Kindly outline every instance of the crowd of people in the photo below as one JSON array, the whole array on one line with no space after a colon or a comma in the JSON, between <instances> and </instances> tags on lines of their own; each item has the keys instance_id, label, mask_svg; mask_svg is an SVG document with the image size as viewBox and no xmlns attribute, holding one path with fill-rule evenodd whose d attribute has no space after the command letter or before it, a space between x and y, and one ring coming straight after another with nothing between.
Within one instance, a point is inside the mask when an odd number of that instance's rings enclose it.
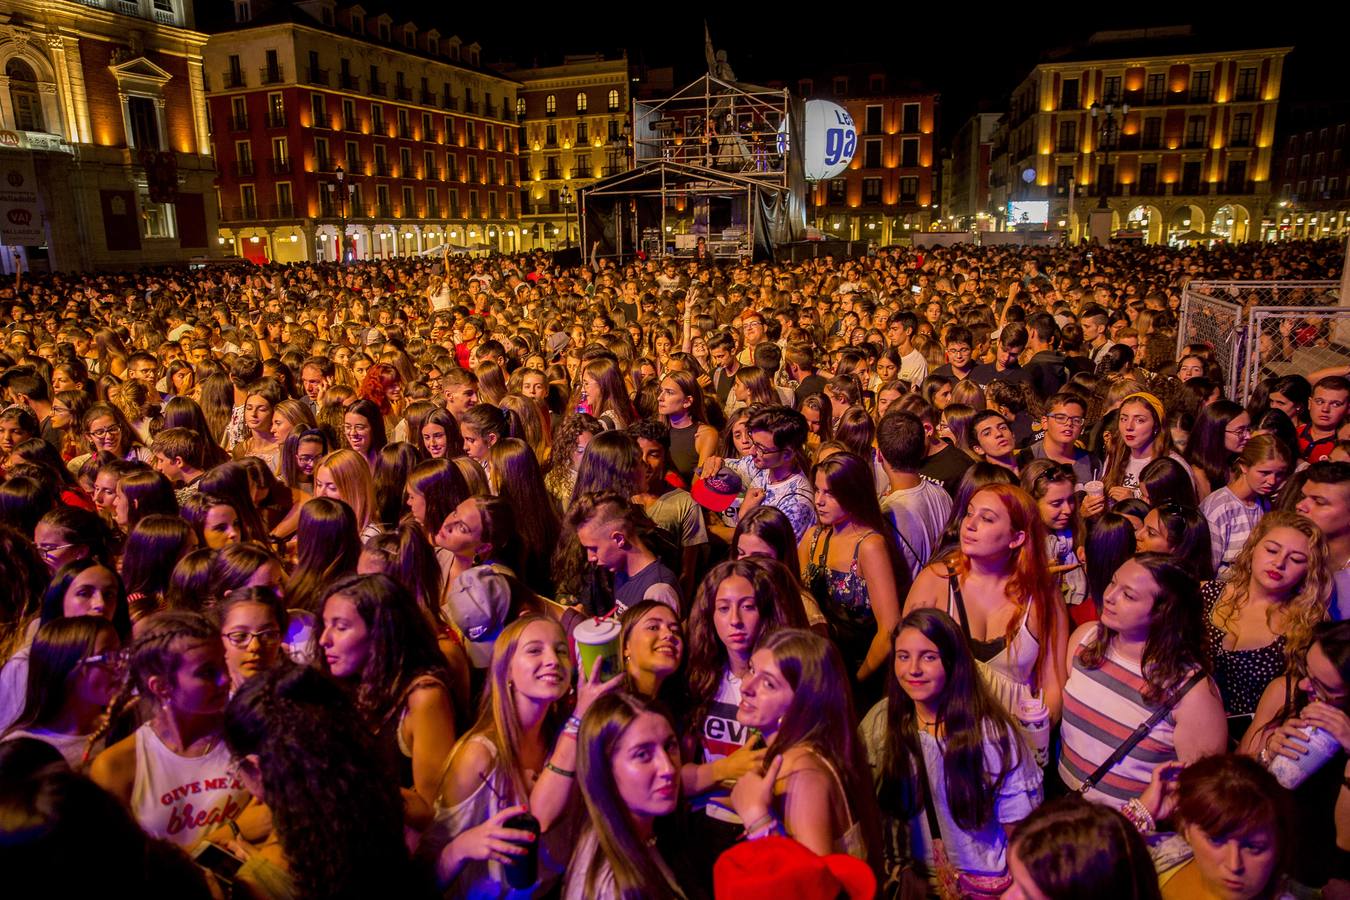
<instances>
[{"instance_id":1,"label":"crowd of people","mask_svg":"<svg viewBox=\"0 0 1350 900\"><path fill-rule=\"evenodd\" d=\"M115 885L194 897L697 898L777 890L793 897L1301 897L1350 889L1350 354L1317 319L1278 332L1290 364L1236 398L1215 346L1178 337L1180 297L1190 279L1325 279L1344 265L1336 245L1297 242L1212 248L891 248L859 259L774 262L634 259L569 265L545 254L35 277L0 297L0 855L8 883L61 895ZM1306 347L1349 364L1293 372Z\"/></svg>"}]
</instances>

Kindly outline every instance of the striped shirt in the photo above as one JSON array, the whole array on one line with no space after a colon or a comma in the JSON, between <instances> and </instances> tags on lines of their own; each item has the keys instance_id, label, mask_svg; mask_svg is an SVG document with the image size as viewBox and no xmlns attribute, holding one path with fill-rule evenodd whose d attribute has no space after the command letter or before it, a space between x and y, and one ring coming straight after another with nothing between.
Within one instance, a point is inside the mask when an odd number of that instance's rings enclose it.
<instances>
[{"instance_id":1,"label":"striped shirt","mask_svg":"<svg viewBox=\"0 0 1350 900\"><path fill-rule=\"evenodd\" d=\"M1225 486L1212 492L1200 505L1200 512L1208 522L1211 536L1211 554L1217 577L1221 578L1240 553L1250 535L1255 529L1261 518L1270 508L1268 499L1258 497L1248 504L1238 498L1229 487Z\"/></svg>"},{"instance_id":2,"label":"striped shirt","mask_svg":"<svg viewBox=\"0 0 1350 900\"><path fill-rule=\"evenodd\" d=\"M1075 791L1158 707L1143 700L1142 692L1146 685L1137 663L1125 660L1110 648L1099 669L1087 669L1080 661L1084 645L1095 632L1090 632L1075 651L1072 669L1064 689L1061 753L1059 771L1065 784ZM1177 759L1174 741L1174 717L1169 713L1118 763L1084 796L1089 800L1118 808L1142 793L1157 766Z\"/></svg>"}]
</instances>

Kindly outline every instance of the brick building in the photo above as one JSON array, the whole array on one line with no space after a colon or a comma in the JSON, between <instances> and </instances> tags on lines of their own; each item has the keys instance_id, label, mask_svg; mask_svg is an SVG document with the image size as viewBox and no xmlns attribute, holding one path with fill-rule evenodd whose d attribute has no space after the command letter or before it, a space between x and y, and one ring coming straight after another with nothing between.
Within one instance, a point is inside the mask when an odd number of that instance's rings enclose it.
<instances>
[{"instance_id":1,"label":"brick building","mask_svg":"<svg viewBox=\"0 0 1350 900\"><path fill-rule=\"evenodd\" d=\"M434 252L445 243L458 250L517 250L520 244L516 103L519 82L482 66L480 46L426 25L334 0L255 0L233 4L234 20L206 25L212 33L206 49L207 89L214 148L219 163L220 247L252 258L285 261L338 258L383 258Z\"/></svg>"},{"instance_id":2,"label":"brick building","mask_svg":"<svg viewBox=\"0 0 1350 900\"><path fill-rule=\"evenodd\" d=\"M187 0L9 0L0 14L0 162L9 186L28 184L30 171L37 194L6 220L30 223L0 254L8 271L19 257L36 270L133 269L142 265L179 262L207 254L216 225L211 192L213 173L203 91L202 53L207 37L196 31Z\"/></svg>"},{"instance_id":3,"label":"brick building","mask_svg":"<svg viewBox=\"0 0 1350 900\"><path fill-rule=\"evenodd\" d=\"M1283 114L1278 156L1272 178L1275 184L1274 201L1268 224L1270 233L1282 239L1320 238L1345 235L1350 228L1350 103L1339 100L1332 102L1310 102L1291 105Z\"/></svg>"},{"instance_id":4,"label":"brick building","mask_svg":"<svg viewBox=\"0 0 1350 900\"><path fill-rule=\"evenodd\" d=\"M955 230L990 230L993 226L993 219L988 213L990 196L989 181L993 134L999 118L998 113L979 113L967 120L957 132L951 147L952 172L949 181L950 200L945 204L945 212Z\"/></svg>"}]
</instances>

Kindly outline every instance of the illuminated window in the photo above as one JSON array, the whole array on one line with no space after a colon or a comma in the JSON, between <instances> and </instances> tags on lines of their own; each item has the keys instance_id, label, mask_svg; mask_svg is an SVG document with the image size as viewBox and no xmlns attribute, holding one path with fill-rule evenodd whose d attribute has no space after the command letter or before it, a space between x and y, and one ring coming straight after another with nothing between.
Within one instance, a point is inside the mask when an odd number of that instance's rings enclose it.
<instances>
[{"instance_id":1,"label":"illuminated window","mask_svg":"<svg viewBox=\"0 0 1350 900\"><path fill-rule=\"evenodd\" d=\"M585 92L578 92L576 96L576 113L586 113L588 106L588 99Z\"/></svg>"},{"instance_id":2,"label":"illuminated window","mask_svg":"<svg viewBox=\"0 0 1350 900\"><path fill-rule=\"evenodd\" d=\"M619 110L620 106L619 97L619 92L615 89L613 89L608 92L607 99L608 110L612 112Z\"/></svg>"},{"instance_id":3,"label":"illuminated window","mask_svg":"<svg viewBox=\"0 0 1350 900\"><path fill-rule=\"evenodd\" d=\"M550 94L546 96L545 103L545 110L546 114L556 114L557 101L555 94Z\"/></svg>"}]
</instances>

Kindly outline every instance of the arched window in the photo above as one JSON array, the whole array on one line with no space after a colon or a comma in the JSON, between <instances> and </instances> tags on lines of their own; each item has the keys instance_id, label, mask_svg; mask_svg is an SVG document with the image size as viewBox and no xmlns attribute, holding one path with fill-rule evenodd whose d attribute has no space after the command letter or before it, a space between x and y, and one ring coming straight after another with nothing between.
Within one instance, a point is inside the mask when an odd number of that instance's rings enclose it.
<instances>
[{"instance_id":1,"label":"arched window","mask_svg":"<svg viewBox=\"0 0 1350 900\"><path fill-rule=\"evenodd\" d=\"M588 103L586 92L578 92L576 96L576 113L583 113L587 111Z\"/></svg>"},{"instance_id":2,"label":"arched window","mask_svg":"<svg viewBox=\"0 0 1350 900\"><path fill-rule=\"evenodd\" d=\"M37 88L37 80L33 69L25 62L19 59L11 59L6 66L5 71L10 80L10 92L17 130L41 132L45 130L43 119L41 102Z\"/></svg>"},{"instance_id":3,"label":"arched window","mask_svg":"<svg viewBox=\"0 0 1350 900\"><path fill-rule=\"evenodd\" d=\"M608 93L608 107L609 111L617 111L619 108L619 92L615 89L611 89Z\"/></svg>"},{"instance_id":4,"label":"arched window","mask_svg":"<svg viewBox=\"0 0 1350 900\"><path fill-rule=\"evenodd\" d=\"M524 118L526 111L526 103L524 97L518 97L515 106L515 110L518 118Z\"/></svg>"},{"instance_id":5,"label":"arched window","mask_svg":"<svg viewBox=\"0 0 1350 900\"><path fill-rule=\"evenodd\" d=\"M556 113L557 104L556 95L551 94L546 96L545 108L546 114L552 114Z\"/></svg>"}]
</instances>

